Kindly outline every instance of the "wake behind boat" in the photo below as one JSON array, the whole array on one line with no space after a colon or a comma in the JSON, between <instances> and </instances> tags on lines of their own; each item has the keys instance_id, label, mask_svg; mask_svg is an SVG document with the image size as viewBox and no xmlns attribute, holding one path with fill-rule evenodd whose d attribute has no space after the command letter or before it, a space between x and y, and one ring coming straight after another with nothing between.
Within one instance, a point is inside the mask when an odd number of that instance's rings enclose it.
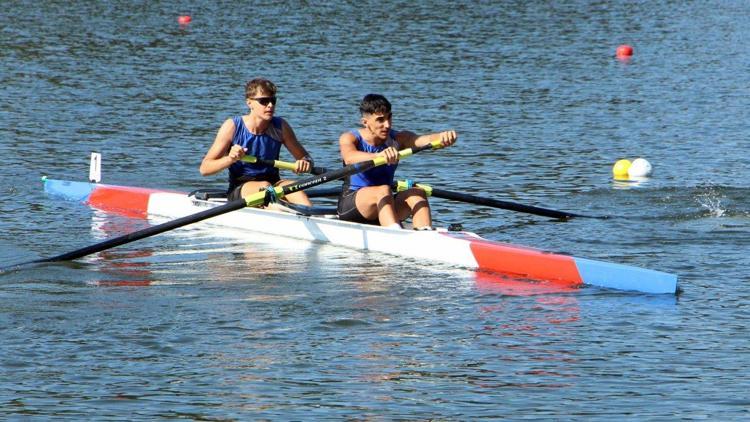
<instances>
[{"instance_id":1,"label":"wake behind boat","mask_svg":"<svg viewBox=\"0 0 750 422\"><path fill-rule=\"evenodd\" d=\"M338 220L335 215L311 215L270 209L246 207L207 219L204 223L242 230L320 242L366 251L373 251L415 259L444 263L464 268L503 274L511 277L549 282L573 287L587 285L638 292L675 294L677 290L677 275L619 264L574 257L485 239L471 232L440 229L430 231L396 230ZM86 203L92 207L106 211L124 213L132 216L180 218L223 205L225 200L204 195L144 188L59 180L44 178L44 188L47 193Z\"/></svg>"}]
</instances>

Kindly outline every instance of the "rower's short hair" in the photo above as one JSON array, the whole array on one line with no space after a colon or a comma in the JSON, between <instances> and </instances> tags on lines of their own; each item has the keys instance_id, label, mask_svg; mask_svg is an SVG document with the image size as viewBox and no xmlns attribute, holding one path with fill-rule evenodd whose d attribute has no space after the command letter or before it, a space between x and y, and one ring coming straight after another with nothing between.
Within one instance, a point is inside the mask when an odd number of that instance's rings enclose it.
<instances>
[{"instance_id":1,"label":"rower's short hair","mask_svg":"<svg viewBox=\"0 0 750 422\"><path fill-rule=\"evenodd\" d=\"M269 94L269 96L275 96L277 92L277 88L275 84L268 79L260 78L256 78L247 82L245 86L245 99L253 98L259 90L264 93Z\"/></svg>"},{"instance_id":2,"label":"rower's short hair","mask_svg":"<svg viewBox=\"0 0 750 422\"><path fill-rule=\"evenodd\" d=\"M391 113L391 104L383 95L377 94L366 94L360 103L359 109L361 114L362 115L378 113L387 114Z\"/></svg>"}]
</instances>

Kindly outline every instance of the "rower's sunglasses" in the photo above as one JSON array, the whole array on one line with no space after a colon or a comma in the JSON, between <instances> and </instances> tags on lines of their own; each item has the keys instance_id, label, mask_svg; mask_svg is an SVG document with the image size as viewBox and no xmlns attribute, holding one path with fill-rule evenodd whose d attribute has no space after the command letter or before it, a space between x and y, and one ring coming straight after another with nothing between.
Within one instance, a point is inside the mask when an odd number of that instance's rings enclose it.
<instances>
[{"instance_id":1,"label":"rower's sunglasses","mask_svg":"<svg viewBox=\"0 0 750 422\"><path fill-rule=\"evenodd\" d=\"M270 97L263 97L251 98L251 99L256 101L262 105L262 106L266 106L270 103L274 105L277 103L277 98L276 96L272 96Z\"/></svg>"}]
</instances>

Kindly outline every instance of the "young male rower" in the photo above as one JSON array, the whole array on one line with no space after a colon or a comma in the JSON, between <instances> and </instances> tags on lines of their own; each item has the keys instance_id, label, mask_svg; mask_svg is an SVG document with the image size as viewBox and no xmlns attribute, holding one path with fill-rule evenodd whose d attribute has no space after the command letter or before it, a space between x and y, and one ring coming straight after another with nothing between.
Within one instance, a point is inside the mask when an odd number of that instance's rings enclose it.
<instances>
[{"instance_id":1,"label":"young male rower","mask_svg":"<svg viewBox=\"0 0 750 422\"><path fill-rule=\"evenodd\" d=\"M339 219L350 221L374 224L396 229L401 228L401 222L411 216L413 228L419 230L430 230L432 225L429 203L423 190L414 187L393 195L392 186L399 158L398 151L402 149L425 145L439 139L444 146L452 145L458 137L454 130L422 135L417 135L409 131L397 131L392 128L392 119L391 104L384 96L377 94L367 94L360 103L361 122L362 128L349 131L342 134L339 140L340 152L345 166L382 156L386 159L387 165L382 165L352 176L346 179L338 202Z\"/></svg>"},{"instance_id":2,"label":"young male rower","mask_svg":"<svg viewBox=\"0 0 750 422\"><path fill-rule=\"evenodd\" d=\"M260 159L271 160L278 160L281 144L296 158L294 173L309 172L313 166L313 160L302 145L298 141L291 127L283 118L274 116L277 100L277 86L267 79L257 78L247 82L245 89L246 102L250 113L228 119L221 126L212 145L204 157L200 166L200 173L205 176L214 174L229 168L228 200L234 200L273 186L291 184L291 180L281 180L277 168L259 163L249 163L241 161L242 157L248 154ZM290 202L310 206L310 202L303 190L284 197Z\"/></svg>"}]
</instances>

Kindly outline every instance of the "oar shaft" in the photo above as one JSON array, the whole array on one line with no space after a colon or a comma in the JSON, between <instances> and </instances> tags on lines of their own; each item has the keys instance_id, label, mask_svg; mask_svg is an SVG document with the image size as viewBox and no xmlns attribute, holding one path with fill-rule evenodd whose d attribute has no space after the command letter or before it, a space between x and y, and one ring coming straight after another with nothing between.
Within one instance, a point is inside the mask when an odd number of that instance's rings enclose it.
<instances>
[{"instance_id":1,"label":"oar shaft","mask_svg":"<svg viewBox=\"0 0 750 422\"><path fill-rule=\"evenodd\" d=\"M340 196L342 189L341 187L336 187L334 188L323 188L307 190L306 195L310 198L331 197Z\"/></svg>"},{"instance_id":2,"label":"oar shaft","mask_svg":"<svg viewBox=\"0 0 750 422\"><path fill-rule=\"evenodd\" d=\"M603 217L591 216L561 211L549 209L512 202L483 197L456 192L448 191L432 187L432 186L423 184L400 181L393 184L394 188L400 191L412 186L422 189L430 196L462 202L526 213L536 215L552 218L565 220L573 218L607 218Z\"/></svg>"},{"instance_id":3,"label":"oar shaft","mask_svg":"<svg viewBox=\"0 0 750 422\"><path fill-rule=\"evenodd\" d=\"M48 258L32 261L37 263L75 260L84 256L92 254L118 246L168 231L242 208L246 206L244 199L238 199L216 207L212 208L167 222L114 238L86 247L73 251Z\"/></svg>"},{"instance_id":4,"label":"oar shaft","mask_svg":"<svg viewBox=\"0 0 750 422\"><path fill-rule=\"evenodd\" d=\"M89 246L48 258L40 259L9 267L0 268L0 272L11 268L19 268L29 264L72 260L141 239L237 210L241 209L247 206L259 206L264 204L268 192L261 191L242 199L238 199L225 204L131 233L117 237ZM378 157L372 160L353 164L334 171L326 172L321 175L304 179L298 182L274 188L274 193L280 197L331 181L355 174L386 163L385 157ZM427 145L399 151L399 157L404 158L427 149L438 149L443 147L439 140Z\"/></svg>"},{"instance_id":5,"label":"oar shaft","mask_svg":"<svg viewBox=\"0 0 750 422\"><path fill-rule=\"evenodd\" d=\"M431 196L452 200L470 203L497 208L537 215L557 219L568 219L576 217L587 217L578 214L544 208L517 203L482 197L437 189L433 187Z\"/></svg>"}]
</instances>

